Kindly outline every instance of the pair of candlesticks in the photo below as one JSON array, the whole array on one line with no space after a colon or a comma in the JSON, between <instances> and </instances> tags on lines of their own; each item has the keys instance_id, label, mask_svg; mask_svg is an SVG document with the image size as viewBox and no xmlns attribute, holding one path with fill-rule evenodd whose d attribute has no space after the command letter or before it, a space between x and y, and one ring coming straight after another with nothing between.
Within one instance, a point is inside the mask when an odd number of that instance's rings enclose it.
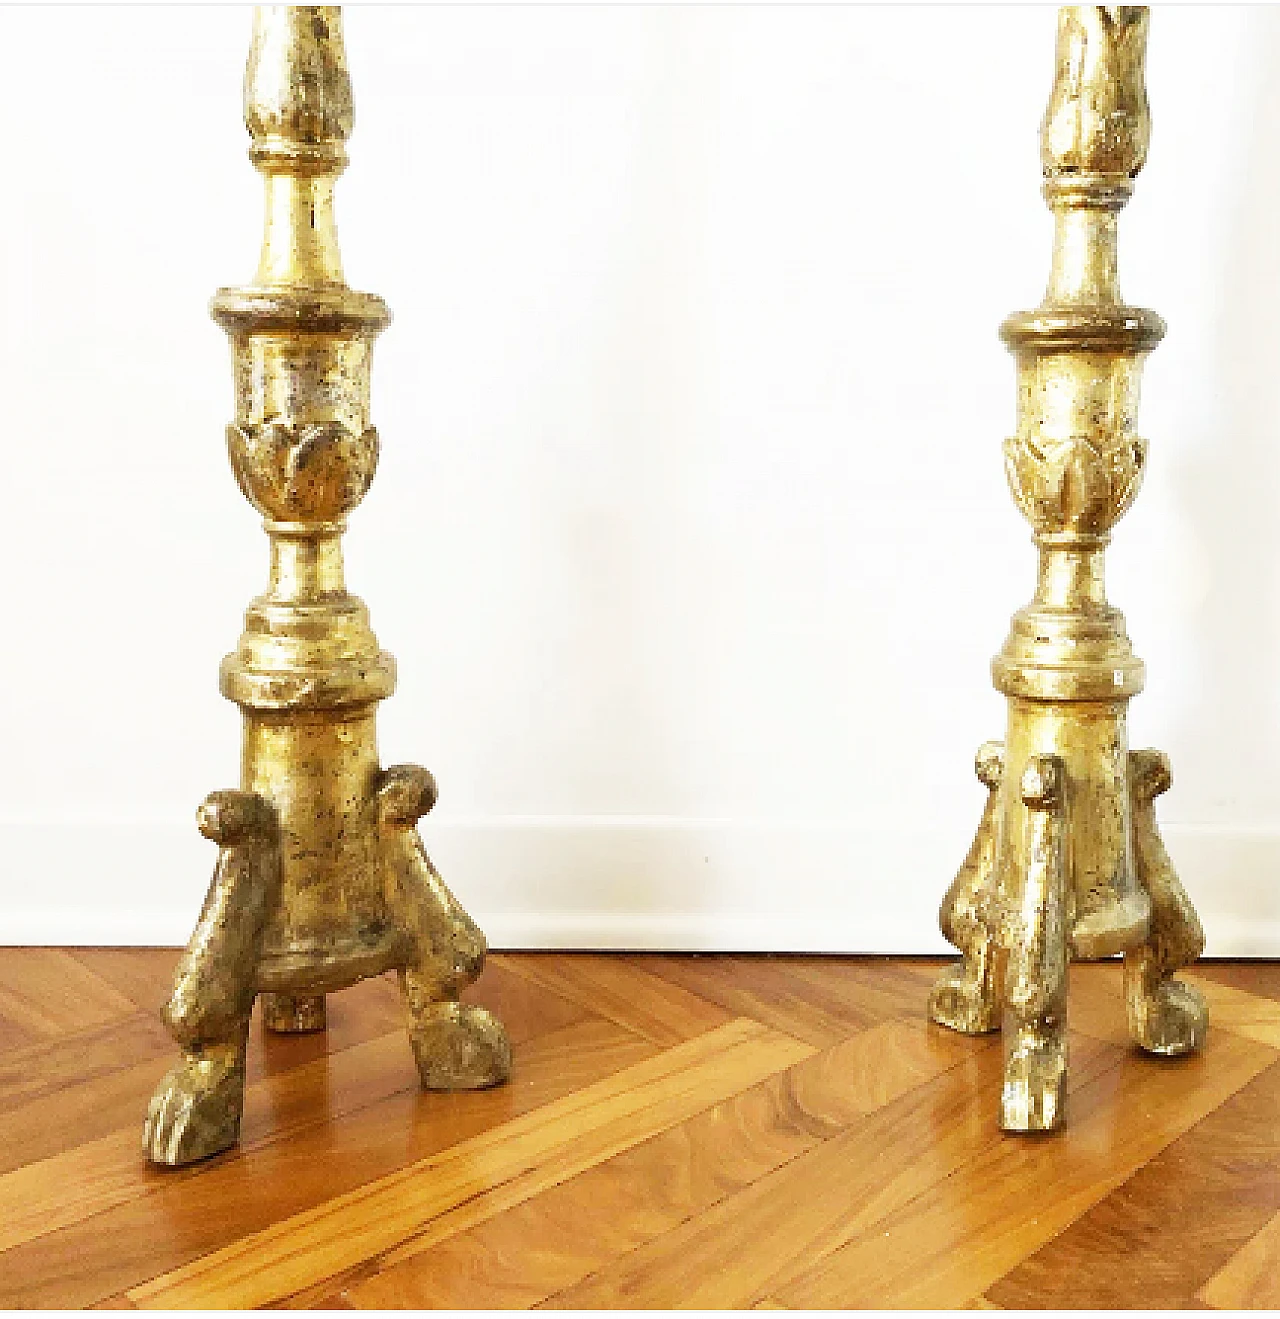
<instances>
[{"instance_id":1,"label":"pair of candlesticks","mask_svg":"<svg viewBox=\"0 0 1280 1319\"><path fill-rule=\"evenodd\" d=\"M264 1027L278 1033L324 1029L326 994L393 969L399 972L421 1084L443 1090L503 1083L513 1060L501 1023L459 997L483 967L486 940L430 864L415 826L436 800L433 777L418 766L379 767L374 709L394 689L395 661L377 645L364 605L345 589L340 535L375 474L380 440L369 420L370 350L390 316L383 301L344 284L332 203L353 115L338 8L282 7L257 10L245 84L245 118L267 199L265 235L255 283L216 294L212 313L231 338L237 411L226 440L239 487L264 518L272 555L268 588L250 604L238 649L221 664L221 692L243 710L242 788L211 793L198 812L199 829L221 849L198 925L180 962L164 1018L183 1054L153 1094L143 1140L150 1160L180 1166L235 1145L242 1115L250 1010L261 995ZM963 959L937 983L928 1005L932 1020L967 1034L1004 1029L1001 1123L1008 1131L1050 1131L1064 1120L1068 960L1124 956L1128 1025L1135 1044L1158 1055L1188 1054L1204 1043L1205 1002L1172 974L1200 955L1204 935L1158 836L1153 801L1170 783L1165 756L1127 748L1126 704L1143 686L1143 669L1103 588L1103 556L1111 530L1138 492L1148 448L1135 432L1141 365L1165 330L1157 314L1124 305L1117 286L1116 223L1147 153L1149 119L1143 75L1148 16L1146 8L1072 7L1060 11L1055 79L1042 130L1043 187L1056 227L1046 300L1001 328L1018 366L1018 424L1004 457L1013 497L1033 526L1040 559L1036 597L1018 613L992 672L1009 705L1005 740L979 749L976 771L990 793L971 850L942 905L942 929Z\"/></svg>"}]
</instances>

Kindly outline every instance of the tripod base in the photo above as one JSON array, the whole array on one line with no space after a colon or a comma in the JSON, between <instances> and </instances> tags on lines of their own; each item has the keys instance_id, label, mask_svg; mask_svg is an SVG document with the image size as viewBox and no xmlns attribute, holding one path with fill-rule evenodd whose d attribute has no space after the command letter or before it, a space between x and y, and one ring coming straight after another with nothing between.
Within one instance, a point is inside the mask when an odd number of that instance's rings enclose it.
<instances>
[{"instance_id":1,"label":"tripod base","mask_svg":"<svg viewBox=\"0 0 1280 1319\"><path fill-rule=\"evenodd\" d=\"M979 751L976 769L990 791L983 817L968 856L942 905L942 929L964 956L940 977L930 996L929 1013L935 1022L968 1035L1004 1031L1004 1074L1000 1110L1001 1127L1014 1133L1056 1130L1064 1121L1067 1068L1067 967L1072 956L1086 960L1123 951L1128 1025L1134 1044L1151 1053L1175 1057L1203 1047L1208 1015L1200 992L1173 977L1174 971L1193 962L1203 950L1203 931L1159 836L1153 801L1171 782L1167 757L1153 750L1128 753L1128 826L1138 892L1076 921L1069 857L1084 849L1070 838L1066 805L1072 791L1063 759L1053 754L1031 755L1023 770L1017 796L1026 808L1024 845L1005 854L1022 857L1021 873L1001 875L997 859L1000 841L1004 759L1001 744L988 743ZM1078 817L1075 828L1088 828L1090 816Z\"/></svg>"},{"instance_id":2,"label":"tripod base","mask_svg":"<svg viewBox=\"0 0 1280 1319\"><path fill-rule=\"evenodd\" d=\"M265 1028L286 1033L322 1030L325 1025L325 993L390 969L398 970L407 1010L409 1036L424 1089L471 1090L503 1083L511 1072L511 1050L503 1025L487 1009L458 1002L460 991L479 976L487 949L483 934L448 890L423 850L415 822L435 798L428 772L408 765L382 772L376 793L379 890L388 893L387 927L370 935L367 951L340 969L332 959L317 959L313 985L307 986L306 956L290 957L289 990L280 988L280 958L263 957L264 934L282 914L280 838L275 813L265 798L249 792L211 793L199 815L201 831L221 847L218 863L197 927L179 965L163 1019L183 1051L183 1059L162 1079L152 1098L144 1130L144 1152L152 1163L177 1167L218 1153L238 1143L244 1099L247 1036L254 999L261 995Z\"/></svg>"}]
</instances>

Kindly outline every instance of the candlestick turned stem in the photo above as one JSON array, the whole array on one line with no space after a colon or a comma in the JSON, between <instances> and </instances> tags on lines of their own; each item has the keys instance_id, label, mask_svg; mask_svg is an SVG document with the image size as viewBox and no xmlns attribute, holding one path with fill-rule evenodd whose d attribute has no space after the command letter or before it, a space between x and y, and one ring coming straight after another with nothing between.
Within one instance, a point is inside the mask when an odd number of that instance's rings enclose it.
<instances>
[{"instance_id":1,"label":"candlestick turned stem","mask_svg":"<svg viewBox=\"0 0 1280 1319\"><path fill-rule=\"evenodd\" d=\"M1000 333L1017 360L1018 432L1005 443L1005 468L1014 498L1033 526L1040 562L1035 597L1016 617L993 667L994 684L1009 700L1006 739L980 749L977 769L990 794L972 849L943 902L940 925L964 958L931 993L930 1013L937 1022L968 1034L1004 1029L1005 1066L1000 1123L1013 1132L1053 1129L1065 1114L1067 961L1124 954L1129 1033L1142 1049L1165 1055L1185 1054L1203 1044L1207 1014L1200 994L1170 976L1203 950L1201 927L1158 836L1153 801L1170 783L1167 757L1158 752L1127 750L1126 704L1143 687L1144 669L1130 647L1122 615L1105 600L1103 566L1110 532L1138 493L1148 446L1135 432L1141 368L1165 331L1157 314L1124 305L1117 282L1117 217L1146 158L1150 124L1144 82L1147 9L1080 6L1060 10L1055 79L1041 134L1045 193L1056 229L1048 291L1038 310L1009 317Z\"/></svg>"},{"instance_id":2,"label":"candlestick turned stem","mask_svg":"<svg viewBox=\"0 0 1280 1319\"><path fill-rule=\"evenodd\" d=\"M235 422L227 428L228 455L241 490L263 517L270 544L269 587L249 605L239 648L221 664L221 692L243 710L242 789L211 794L198 815L201 831L220 846L220 857L199 923L178 968L165 1019L184 1054L154 1093L144 1133L145 1152L157 1164L180 1165L229 1147L239 1139L249 1015L256 995L264 996L264 1024L276 1032L323 1029L326 994L391 969L398 970L406 999L410 1037L423 1086L447 1089L498 1084L510 1073L510 1048L500 1023L483 1009L458 1003L459 991L479 975L486 950L485 938L447 889L422 848L415 823L436 801L432 775L414 766L379 767L374 710L395 688L395 661L377 645L364 604L345 589L341 541L346 516L367 492L378 460L379 438L368 418L372 342L390 319L382 299L346 287L338 247L332 199L352 124L352 99L337 7L264 7L257 9L245 83L245 118L266 193L265 235L255 283L216 294L211 312L230 337L235 381Z\"/></svg>"}]
</instances>

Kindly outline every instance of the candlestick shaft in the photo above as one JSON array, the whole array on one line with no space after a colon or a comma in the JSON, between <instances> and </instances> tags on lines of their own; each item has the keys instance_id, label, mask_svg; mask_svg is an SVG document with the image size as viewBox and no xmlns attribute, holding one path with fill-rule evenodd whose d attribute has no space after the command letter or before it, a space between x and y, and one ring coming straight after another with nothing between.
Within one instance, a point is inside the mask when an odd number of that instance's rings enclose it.
<instances>
[{"instance_id":1,"label":"candlestick shaft","mask_svg":"<svg viewBox=\"0 0 1280 1319\"><path fill-rule=\"evenodd\" d=\"M1062 1120L1065 1070L1065 972L1066 956L1093 958L1119 953L1147 958L1148 972L1131 980L1130 1019L1137 1043L1156 1052L1187 1052L1204 1039L1204 1005L1168 974L1199 954L1200 930L1168 863L1153 863L1154 817L1150 776L1137 775L1127 743L1127 704L1145 680L1120 614L1106 599L1103 556L1112 530L1137 495L1147 460L1147 444L1136 431L1142 365L1165 331L1157 314L1125 305L1118 284L1117 219L1146 156L1150 127L1143 73L1148 14L1144 7L1077 7L1060 10L1055 81L1041 132L1044 192L1055 221L1048 292L1038 309L1009 317L1000 332L1015 356L1018 384L1017 431L1003 446L1010 490L1033 529L1040 562L1034 598L1016 616L992 668L995 685L1008 699L1008 723L997 767L982 775L992 791L977 842L942 907L943 930L966 956L936 987L930 1008L936 1020L966 1032L996 1028L1004 1005L1007 1068L1001 1119L1010 1130L1054 1127ZM1178 947L1150 971L1149 949ZM1053 792L1030 791L1030 780L1053 783ZM1007 963L1003 980L990 969Z\"/></svg>"},{"instance_id":2,"label":"candlestick shaft","mask_svg":"<svg viewBox=\"0 0 1280 1319\"><path fill-rule=\"evenodd\" d=\"M247 1012L256 991L270 994L267 1024L282 1031L323 1028L325 994L389 969L399 970L405 987L412 1042L425 1086L469 1088L505 1080L511 1055L501 1025L484 1010L459 1004L458 991L481 972L486 942L428 861L414 826L435 800L434 780L416 767L380 768L376 745L375 706L395 689L395 661L378 647L364 604L345 589L341 542L346 517L365 495L376 471L380 438L369 420L372 343L390 319L382 299L345 286L332 199L352 124L352 103L338 8L279 6L258 8L245 82L245 118L266 195L264 242L254 284L218 291L211 312L231 338L236 419L227 429L228 454L240 489L263 516L271 548L268 588L249 605L238 648L221 663L221 689L243 712L242 790L234 798L257 824L254 859L233 863L234 843L219 837L225 856L210 893L214 911L251 913L202 922L185 960L168 1014L187 1056L157 1090L147 1128L147 1150L155 1161L179 1164L226 1147L238 1131ZM229 879L256 899L232 903Z\"/></svg>"}]
</instances>

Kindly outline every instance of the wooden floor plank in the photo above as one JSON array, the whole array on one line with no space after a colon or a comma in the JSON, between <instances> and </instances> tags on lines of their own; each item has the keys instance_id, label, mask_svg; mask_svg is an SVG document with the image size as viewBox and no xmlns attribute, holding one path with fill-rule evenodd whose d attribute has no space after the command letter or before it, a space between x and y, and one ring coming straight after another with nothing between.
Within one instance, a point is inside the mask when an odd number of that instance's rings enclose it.
<instances>
[{"instance_id":1,"label":"wooden floor plank","mask_svg":"<svg viewBox=\"0 0 1280 1319\"><path fill-rule=\"evenodd\" d=\"M892 994L881 988L873 994L863 994L853 972L859 959L806 957L704 955L676 958L659 955L636 955L629 961L734 1014L751 1017L822 1049L894 1016L920 1015L927 999L928 981L918 977ZM805 973L810 968L825 967L826 976Z\"/></svg>"},{"instance_id":2,"label":"wooden floor plank","mask_svg":"<svg viewBox=\"0 0 1280 1319\"><path fill-rule=\"evenodd\" d=\"M1199 1299L1215 1309L1280 1309L1280 1213L1235 1253L1207 1282L1199 1293Z\"/></svg>"},{"instance_id":3,"label":"wooden floor plank","mask_svg":"<svg viewBox=\"0 0 1280 1319\"><path fill-rule=\"evenodd\" d=\"M1128 1031L1124 997L1123 964L1118 958L1101 962L1078 964L1071 966L1068 1018L1072 1029L1104 1042L1127 1046L1131 1043ZM1231 972L1224 968L1211 978L1197 964L1179 977L1203 992L1208 1005L1210 1029L1229 1031L1274 1048L1280 1048L1280 1001L1248 992L1231 982Z\"/></svg>"},{"instance_id":4,"label":"wooden floor plank","mask_svg":"<svg viewBox=\"0 0 1280 1319\"><path fill-rule=\"evenodd\" d=\"M504 1123L654 1054L654 1046L609 1023L587 1020L526 1042L511 1082L502 1088L465 1094L423 1093L411 1076L406 1088L331 1123L321 1111L314 1122L288 1136L234 1152L179 1173L149 1172L150 1192L62 1230L44 1234L0 1255L0 1306L77 1307L96 1301L185 1264L289 1216Z\"/></svg>"},{"instance_id":5,"label":"wooden floor plank","mask_svg":"<svg viewBox=\"0 0 1280 1319\"><path fill-rule=\"evenodd\" d=\"M420 1092L395 977L381 977L329 998L329 1030L312 1036L266 1037L254 1022L242 1149L175 1174L146 1169L139 1150L140 1117L155 1081L177 1055L158 1020L176 950L0 949L0 1304L134 1308L136 1296L188 1297L237 1261L253 1263L219 1295L289 1306L737 1306L762 1309L834 1304L1010 1307L1280 1305L1280 963L1201 963L1185 973L1210 1002L1210 1046L1204 1058L1167 1062L1145 1058L1128 1043L1119 961L1072 967L1072 1095L1067 1130L1049 1139L1006 1138L996 1130L1000 1037L968 1040L925 1024L924 1006L941 959L658 955L499 954L468 996L497 1010L517 1046L511 1085L469 1095ZM734 1062L711 1057L729 1029L749 1033ZM264 1241L289 1255L266 1259L265 1285L254 1273Z\"/></svg>"},{"instance_id":6,"label":"wooden floor plank","mask_svg":"<svg viewBox=\"0 0 1280 1319\"><path fill-rule=\"evenodd\" d=\"M812 1001L818 1004L853 999L861 1012L871 1020L882 1021L898 1018L921 1019L932 987L949 959L909 957L853 957L810 956L786 958L786 964L795 977L821 994Z\"/></svg>"},{"instance_id":7,"label":"wooden floor plank","mask_svg":"<svg viewBox=\"0 0 1280 1319\"><path fill-rule=\"evenodd\" d=\"M70 956L131 1001L141 1012L158 1015L171 990L174 972L182 949L169 947L154 948L86 947L66 950Z\"/></svg>"},{"instance_id":8,"label":"wooden floor plank","mask_svg":"<svg viewBox=\"0 0 1280 1319\"><path fill-rule=\"evenodd\" d=\"M22 1046L134 1015L138 1011L136 1005L65 951L52 948L7 948L0 948L0 1020L8 1029L6 1048Z\"/></svg>"},{"instance_id":9,"label":"wooden floor plank","mask_svg":"<svg viewBox=\"0 0 1280 1319\"><path fill-rule=\"evenodd\" d=\"M93 1066L77 1065L60 1055L81 1039L75 1036L14 1057L29 1059L30 1053L53 1053L77 1081L27 1102L15 1112L0 1114L0 1168L17 1171L0 1179L0 1249L5 1249L157 1189L175 1174L147 1169L141 1158L140 1135L148 1098L160 1075L177 1053L157 1019L127 1019L128 1039L120 1039L120 1023L102 1029L105 1048L117 1048L125 1063L147 1043L141 1062L100 1076L96 1049ZM306 1036L275 1036L257 1030L251 1037L250 1066L241 1144L247 1150L418 1086L397 986L373 979L330 999L330 1030ZM508 1011L509 1032L516 1045L584 1019L578 1006L547 993L530 1002L517 978L500 970L486 976L486 992L474 995ZM77 1143L68 1150L69 1132Z\"/></svg>"},{"instance_id":10,"label":"wooden floor plank","mask_svg":"<svg viewBox=\"0 0 1280 1319\"><path fill-rule=\"evenodd\" d=\"M407 1034L404 1010L399 989L393 978L382 976L362 982L351 988L326 997L327 1028L323 1031L294 1034L277 1034L266 1031L262 1022L261 1003L256 1004L250 1030L247 1066L250 1081L282 1075L370 1041L399 1033ZM169 1062L177 1062L178 1049L172 1046Z\"/></svg>"},{"instance_id":11,"label":"wooden floor plank","mask_svg":"<svg viewBox=\"0 0 1280 1319\"><path fill-rule=\"evenodd\" d=\"M505 1198L514 1204L598 1162L798 1061L811 1051L798 1042L751 1021L737 1019L560 1100L368 1186L304 1212L128 1292L137 1305L162 1308L243 1307L269 1304L399 1243L433 1219L498 1186L511 1183Z\"/></svg>"},{"instance_id":12,"label":"wooden floor plank","mask_svg":"<svg viewBox=\"0 0 1280 1319\"><path fill-rule=\"evenodd\" d=\"M1069 971L1068 1021L1071 1031L1126 1050L1131 1047L1123 993L1123 965L1118 959L1111 959L1103 962L1073 964Z\"/></svg>"},{"instance_id":13,"label":"wooden floor plank","mask_svg":"<svg viewBox=\"0 0 1280 1319\"><path fill-rule=\"evenodd\" d=\"M69 1226L137 1198L170 1187L176 1179L202 1174L202 1168L176 1172L149 1169L142 1160L140 1138L147 1097L154 1082L153 1065L136 1078L131 1068L112 1079L128 1078L133 1092L125 1092L126 1103L113 1105L108 1113L115 1120L107 1135L22 1166L0 1178L0 1250L5 1250L46 1233ZM417 1090L418 1078L407 1035L397 1030L248 1084L240 1149L247 1154L273 1141L287 1140L308 1127L321 1126L393 1096ZM572 1023L582 1020L577 1008L548 996L547 1033L560 1028L566 1013ZM524 1044L539 1022L527 1011L512 1018L517 1046ZM291 1040L272 1037L267 1043L267 1052L289 1047ZM71 1125L82 1134L91 1128L82 1121Z\"/></svg>"},{"instance_id":14,"label":"wooden floor plank","mask_svg":"<svg viewBox=\"0 0 1280 1319\"><path fill-rule=\"evenodd\" d=\"M548 1308L645 1308L750 1307L777 1299L777 1289L843 1244L947 1179L980 1152L1001 1141L994 1117L1002 1057L995 1040L967 1040L915 1022L913 1027L958 1051L959 1065L873 1109L841 1133L661 1236L550 1298ZM1073 1082L1078 1085L1122 1060L1120 1050L1079 1040Z\"/></svg>"},{"instance_id":15,"label":"wooden floor plank","mask_svg":"<svg viewBox=\"0 0 1280 1319\"><path fill-rule=\"evenodd\" d=\"M96 1141L127 1125L138 1143L151 1091L171 1060L171 1045L153 1022L135 1020L128 1045L121 1048L120 1066L82 1081L61 1086L0 1114L0 1187L8 1177L64 1153L69 1145ZM119 1039L113 1033L107 1040Z\"/></svg>"},{"instance_id":16,"label":"wooden floor plank","mask_svg":"<svg viewBox=\"0 0 1280 1319\"><path fill-rule=\"evenodd\" d=\"M823 1308L834 1305L931 1307L960 1305L976 1298L1275 1060L1276 1051L1250 1040L1220 1031L1211 1034L1205 1055L1171 1061L1130 1053L1118 1067L1091 1081L1074 1094L1066 1129L1049 1139L1008 1137L976 1157L941 1184L840 1249L775 1294L787 1306Z\"/></svg>"},{"instance_id":17,"label":"wooden floor plank","mask_svg":"<svg viewBox=\"0 0 1280 1319\"><path fill-rule=\"evenodd\" d=\"M607 1018L662 1047L669 1047L728 1022L732 1013L619 957L587 953L563 953L494 959L498 965L577 1003L594 1014Z\"/></svg>"},{"instance_id":18,"label":"wooden floor plank","mask_svg":"<svg viewBox=\"0 0 1280 1319\"><path fill-rule=\"evenodd\" d=\"M1235 985L1225 983L1221 977L1210 978L1193 970L1182 977L1188 983L1199 989L1206 999L1211 1029L1227 1030L1280 1050L1280 1000L1247 992Z\"/></svg>"},{"instance_id":19,"label":"wooden floor plank","mask_svg":"<svg viewBox=\"0 0 1280 1319\"><path fill-rule=\"evenodd\" d=\"M65 1228L144 1195L171 1188L178 1179L200 1175L204 1168L177 1172L147 1168L141 1153L141 1134L148 1088L129 1105L124 1121L101 1139L89 1141L0 1177L0 1250L8 1249L46 1233ZM359 1109L416 1088L417 1076L408 1042L397 1031L248 1085L240 1149L248 1153L271 1141L287 1140L307 1127L329 1123Z\"/></svg>"},{"instance_id":20,"label":"wooden floor plank","mask_svg":"<svg viewBox=\"0 0 1280 1319\"><path fill-rule=\"evenodd\" d=\"M1280 1211L1280 1064L1271 1066L1134 1174L1059 1235L989 1289L988 1296L1007 1308L1042 1307L1126 1308L1135 1302L1134 1279L1140 1277L1142 1305L1155 1309L1183 1308L1193 1303L1200 1287Z\"/></svg>"},{"instance_id":21,"label":"wooden floor plank","mask_svg":"<svg viewBox=\"0 0 1280 1319\"><path fill-rule=\"evenodd\" d=\"M0 1054L0 1168L3 1164L14 1134L5 1124L5 1116L29 1105L48 1102L66 1087L96 1083L124 1067L170 1054L174 1046L158 1020L139 1013L132 1016L70 1032L56 1038Z\"/></svg>"},{"instance_id":22,"label":"wooden floor plank","mask_svg":"<svg viewBox=\"0 0 1280 1319\"><path fill-rule=\"evenodd\" d=\"M0 1180L0 1250L151 1191L157 1183L140 1159L140 1133L150 1095L162 1073L177 1059L177 1050L157 1018L136 1016L0 1058L0 1173L16 1174ZM251 1037L242 1145L249 1148L417 1086L398 986L381 978L330 997L328 1031L300 1036L266 1035L257 1023ZM503 1012L514 1045L584 1019L579 1006L548 992L531 998L518 976L494 967L474 997ZM6 1092L20 1101L5 1112Z\"/></svg>"},{"instance_id":23,"label":"wooden floor plank","mask_svg":"<svg viewBox=\"0 0 1280 1319\"><path fill-rule=\"evenodd\" d=\"M340 1297L363 1308L515 1307L536 1305L612 1260L673 1229L686 1219L846 1128L851 1123L969 1058L968 1043L913 1023L893 1021L859 1034L583 1173L508 1210L469 1201L463 1214L445 1215L424 1232L387 1255L375 1273L344 1291Z\"/></svg>"},{"instance_id":24,"label":"wooden floor plank","mask_svg":"<svg viewBox=\"0 0 1280 1319\"><path fill-rule=\"evenodd\" d=\"M1280 960L1201 960L1194 965L1194 974L1200 977L1213 980L1261 997L1280 999Z\"/></svg>"},{"instance_id":25,"label":"wooden floor plank","mask_svg":"<svg viewBox=\"0 0 1280 1319\"><path fill-rule=\"evenodd\" d=\"M512 966L500 955L492 955L487 961L480 979L463 992L462 1001L486 1006L502 1021L513 1043L579 1022L608 1016L579 1001L574 995L561 992L553 986L541 984L537 992L530 992L529 976ZM521 961L531 966L537 966L560 956L556 954L525 954ZM642 1032L631 1030L632 1034L644 1036Z\"/></svg>"}]
</instances>

